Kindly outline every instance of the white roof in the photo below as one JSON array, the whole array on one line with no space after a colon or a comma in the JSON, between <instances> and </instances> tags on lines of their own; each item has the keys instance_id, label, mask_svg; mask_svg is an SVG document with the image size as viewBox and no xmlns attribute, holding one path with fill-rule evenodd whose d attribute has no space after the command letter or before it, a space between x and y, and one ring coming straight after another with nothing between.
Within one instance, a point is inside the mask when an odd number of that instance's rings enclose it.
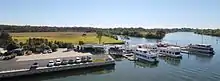
<instances>
[{"instance_id":1,"label":"white roof","mask_svg":"<svg viewBox=\"0 0 220 81\"><path fill-rule=\"evenodd\" d=\"M53 62L53 60L51 60L48 62Z\"/></svg>"},{"instance_id":2,"label":"white roof","mask_svg":"<svg viewBox=\"0 0 220 81\"><path fill-rule=\"evenodd\" d=\"M180 47L168 46L170 47L159 47L159 49L170 50L180 50Z\"/></svg>"},{"instance_id":3,"label":"white roof","mask_svg":"<svg viewBox=\"0 0 220 81\"><path fill-rule=\"evenodd\" d=\"M209 44L195 44L197 45L208 46L212 46Z\"/></svg>"},{"instance_id":4,"label":"white roof","mask_svg":"<svg viewBox=\"0 0 220 81\"><path fill-rule=\"evenodd\" d=\"M137 50L144 51L151 51L149 49L139 48L137 48Z\"/></svg>"}]
</instances>

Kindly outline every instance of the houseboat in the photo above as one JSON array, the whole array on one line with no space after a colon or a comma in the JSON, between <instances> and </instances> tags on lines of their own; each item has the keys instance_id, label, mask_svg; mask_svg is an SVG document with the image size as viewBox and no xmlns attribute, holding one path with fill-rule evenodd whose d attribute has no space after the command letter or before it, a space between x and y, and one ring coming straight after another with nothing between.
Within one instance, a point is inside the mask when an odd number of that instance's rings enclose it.
<instances>
[{"instance_id":1,"label":"houseboat","mask_svg":"<svg viewBox=\"0 0 220 81\"><path fill-rule=\"evenodd\" d=\"M151 50L142 48L138 48L134 51L135 57L137 60L143 60L151 62L158 62L157 57L158 56L154 53L153 53L149 51Z\"/></svg>"},{"instance_id":2,"label":"houseboat","mask_svg":"<svg viewBox=\"0 0 220 81\"><path fill-rule=\"evenodd\" d=\"M157 44L153 43L149 43L145 44L140 44L136 46L139 48L148 49L150 51L156 53L158 50Z\"/></svg>"},{"instance_id":3,"label":"houseboat","mask_svg":"<svg viewBox=\"0 0 220 81\"><path fill-rule=\"evenodd\" d=\"M175 57L180 57L181 59L182 55L180 54L181 50L180 47L168 46L170 47L159 47L158 49L158 53L166 56Z\"/></svg>"},{"instance_id":4,"label":"houseboat","mask_svg":"<svg viewBox=\"0 0 220 81\"><path fill-rule=\"evenodd\" d=\"M188 45L189 54L190 53L200 54L207 55L214 55L214 51L211 45L207 44L192 44Z\"/></svg>"}]
</instances>

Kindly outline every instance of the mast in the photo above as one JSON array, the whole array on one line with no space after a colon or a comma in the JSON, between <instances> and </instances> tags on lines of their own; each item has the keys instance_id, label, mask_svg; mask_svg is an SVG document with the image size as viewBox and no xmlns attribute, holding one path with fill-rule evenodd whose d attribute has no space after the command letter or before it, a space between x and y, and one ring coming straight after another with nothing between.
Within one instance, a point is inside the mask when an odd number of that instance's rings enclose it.
<instances>
[{"instance_id":1,"label":"mast","mask_svg":"<svg viewBox=\"0 0 220 81\"><path fill-rule=\"evenodd\" d=\"M202 45L203 43L203 28L202 30L202 34L201 32L202 38Z\"/></svg>"}]
</instances>

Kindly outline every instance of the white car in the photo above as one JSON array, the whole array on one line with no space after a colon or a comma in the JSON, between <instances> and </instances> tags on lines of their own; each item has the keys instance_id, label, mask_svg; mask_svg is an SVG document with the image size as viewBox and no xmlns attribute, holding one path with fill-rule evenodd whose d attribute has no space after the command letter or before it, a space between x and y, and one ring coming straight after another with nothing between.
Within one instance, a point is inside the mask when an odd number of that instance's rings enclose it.
<instances>
[{"instance_id":1,"label":"white car","mask_svg":"<svg viewBox=\"0 0 220 81\"><path fill-rule=\"evenodd\" d=\"M82 60L78 57L76 57L75 61L76 63L80 63L81 61Z\"/></svg>"},{"instance_id":2,"label":"white car","mask_svg":"<svg viewBox=\"0 0 220 81\"><path fill-rule=\"evenodd\" d=\"M61 59L56 59L55 66L57 66L61 65Z\"/></svg>"},{"instance_id":3,"label":"white car","mask_svg":"<svg viewBox=\"0 0 220 81\"><path fill-rule=\"evenodd\" d=\"M54 61L52 60L51 59L47 65L49 67L55 66L54 65Z\"/></svg>"}]
</instances>

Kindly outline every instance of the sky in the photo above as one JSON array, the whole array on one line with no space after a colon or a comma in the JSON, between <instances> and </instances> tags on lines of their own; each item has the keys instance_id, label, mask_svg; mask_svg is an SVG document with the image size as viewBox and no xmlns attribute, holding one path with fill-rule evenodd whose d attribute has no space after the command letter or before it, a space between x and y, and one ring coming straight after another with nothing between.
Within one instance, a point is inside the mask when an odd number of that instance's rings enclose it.
<instances>
[{"instance_id":1,"label":"sky","mask_svg":"<svg viewBox=\"0 0 220 81\"><path fill-rule=\"evenodd\" d=\"M108 28L111 27L133 27L154 28L176 28L180 27L180 28L184 27L195 28L220 28L220 0L0 0L0 24L28 25L36 25L59 26L83 26Z\"/></svg>"}]
</instances>

